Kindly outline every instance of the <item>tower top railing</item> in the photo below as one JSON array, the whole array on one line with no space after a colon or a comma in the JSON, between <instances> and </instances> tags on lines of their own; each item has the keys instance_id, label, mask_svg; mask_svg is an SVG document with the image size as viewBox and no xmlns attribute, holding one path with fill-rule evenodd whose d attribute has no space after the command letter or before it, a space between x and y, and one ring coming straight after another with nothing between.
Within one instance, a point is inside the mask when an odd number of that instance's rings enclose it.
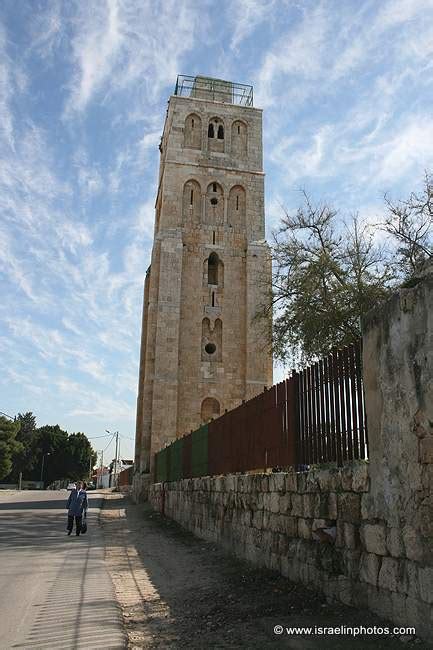
<instances>
[{"instance_id":1,"label":"tower top railing","mask_svg":"<svg viewBox=\"0 0 433 650\"><path fill-rule=\"evenodd\" d=\"M198 76L178 75L174 92L175 95L221 102L250 107L253 107L253 86L202 76Z\"/></svg>"}]
</instances>

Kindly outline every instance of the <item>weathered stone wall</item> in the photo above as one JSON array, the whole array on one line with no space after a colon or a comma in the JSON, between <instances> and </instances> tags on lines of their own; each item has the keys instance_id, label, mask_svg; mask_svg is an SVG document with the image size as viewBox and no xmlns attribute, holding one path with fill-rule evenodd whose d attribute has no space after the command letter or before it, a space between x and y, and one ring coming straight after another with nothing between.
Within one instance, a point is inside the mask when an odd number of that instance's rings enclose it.
<instances>
[{"instance_id":1,"label":"weathered stone wall","mask_svg":"<svg viewBox=\"0 0 433 650\"><path fill-rule=\"evenodd\" d=\"M153 506L199 536L217 543L254 563L280 572L290 579L322 591L330 598L355 606L366 607L401 626L415 626L418 635L433 642L433 270L431 266L412 288L402 289L380 310L370 313L364 322L363 352L365 396L369 437L369 463L357 462L340 469L315 469L308 472L264 475L231 475L222 477L190 479L168 484L157 484L150 487L149 498Z\"/></svg>"},{"instance_id":2,"label":"weathered stone wall","mask_svg":"<svg viewBox=\"0 0 433 650\"><path fill-rule=\"evenodd\" d=\"M433 567L427 568L412 560L412 545L410 539L399 545L395 529L384 520L377 519L370 510L368 463L359 463L340 469L324 469L301 473L290 472L265 475L229 475L224 477L187 479L171 483L150 485L149 500L154 507L198 536L221 545L231 552L256 564L280 572L291 580L324 592L329 598L350 605L368 608L400 625L415 625L418 634L433 641Z\"/></svg>"}]
</instances>

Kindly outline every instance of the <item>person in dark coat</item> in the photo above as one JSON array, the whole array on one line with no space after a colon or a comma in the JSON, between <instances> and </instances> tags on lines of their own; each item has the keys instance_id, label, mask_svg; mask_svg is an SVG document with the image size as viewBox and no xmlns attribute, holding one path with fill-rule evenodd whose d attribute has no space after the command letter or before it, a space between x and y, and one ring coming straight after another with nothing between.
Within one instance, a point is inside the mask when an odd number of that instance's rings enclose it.
<instances>
[{"instance_id":1,"label":"person in dark coat","mask_svg":"<svg viewBox=\"0 0 433 650\"><path fill-rule=\"evenodd\" d=\"M74 490L72 490L69 496L66 507L68 510L68 522L67 526L68 536L72 533L75 518L76 531L76 535L79 536L81 531L83 513L86 514L88 506L88 500L86 490L86 483L78 481Z\"/></svg>"}]
</instances>

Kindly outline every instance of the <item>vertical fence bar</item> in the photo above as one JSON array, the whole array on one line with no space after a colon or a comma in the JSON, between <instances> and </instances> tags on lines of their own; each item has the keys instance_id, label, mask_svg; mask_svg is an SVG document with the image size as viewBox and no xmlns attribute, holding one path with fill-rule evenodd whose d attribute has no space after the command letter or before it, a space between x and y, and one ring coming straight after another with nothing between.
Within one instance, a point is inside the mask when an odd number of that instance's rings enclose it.
<instances>
[{"instance_id":1,"label":"vertical fence bar","mask_svg":"<svg viewBox=\"0 0 433 650\"><path fill-rule=\"evenodd\" d=\"M348 347L344 347L343 351L344 367L344 383L345 389L346 411L347 448L347 457L349 460L353 460L353 426L351 414L351 408L350 399L351 395L350 386L351 379L350 376L349 355L349 351Z\"/></svg>"},{"instance_id":2,"label":"vertical fence bar","mask_svg":"<svg viewBox=\"0 0 433 650\"><path fill-rule=\"evenodd\" d=\"M305 379L304 378L304 372L302 371L298 374L299 398L299 430L298 435L300 452L298 456L298 465L306 465L306 459L305 461L306 453L305 426L305 411L304 388Z\"/></svg>"},{"instance_id":3,"label":"vertical fence bar","mask_svg":"<svg viewBox=\"0 0 433 650\"><path fill-rule=\"evenodd\" d=\"M291 393L289 390L289 386L287 386L288 427L288 441L293 440L294 460L294 465L295 467L299 465L301 456L299 447L300 439L300 377L299 373L292 371L291 383Z\"/></svg>"},{"instance_id":4,"label":"vertical fence bar","mask_svg":"<svg viewBox=\"0 0 433 650\"><path fill-rule=\"evenodd\" d=\"M311 366L312 386L312 397L313 419L314 440L315 456L315 462L316 464L320 462L320 443L319 426L317 407L317 389L316 364Z\"/></svg>"},{"instance_id":5,"label":"vertical fence bar","mask_svg":"<svg viewBox=\"0 0 433 650\"><path fill-rule=\"evenodd\" d=\"M362 459L366 458L367 452L366 448L367 444L365 433L365 422L366 424L363 393L363 389L361 373L361 351L360 342L358 341L355 345L355 354L356 376L357 397L358 407L359 436L360 446L360 456Z\"/></svg>"},{"instance_id":6,"label":"vertical fence bar","mask_svg":"<svg viewBox=\"0 0 433 650\"><path fill-rule=\"evenodd\" d=\"M328 462L326 427L325 404L325 397L324 366L323 360L320 360L318 364L319 381L320 389L320 432L321 442L322 458L322 462Z\"/></svg>"},{"instance_id":7,"label":"vertical fence bar","mask_svg":"<svg viewBox=\"0 0 433 650\"><path fill-rule=\"evenodd\" d=\"M358 460L360 451L359 446L359 424L357 408L357 396L356 381L355 358L355 348L353 344L349 348L349 359L350 375L351 397L352 420L353 450L354 458Z\"/></svg>"},{"instance_id":8,"label":"vertical fence bar","mask_svg":"<svg viewBox=\"0 0 433 650\"><path fill-rule=\"evenodd\" d=\"M335 407L335 433L336 455L336 461L339 467L342 465L342 456L341 433L340 403L339 380L339 372L338 353L336 349L332 353L333 379L334 409Z\"/></svg>"},{"instance_id":9,"label":"vertical fence bar","mask_svg":"<svg viewBox=\"0 0 433 650\"><path fill-rule=\"evenodd\" d=\"M308 459L307 464L314 464L314 437L312 426L312 417L311 394L311 376L310 369L308 366L305 370L306 378L306 387L307 409L307 421L308 419L307 431Z\"/></svg>"},{"instance_id":10,"label":"vertical fence bar","mask_svg":"<svg viewBox=\"0 0 433 650\"><path fill-rule=\"evenodd\" d=\"M325 356L324 361L324 384L325 406L325 424L327 447L327 460L328 462L333 460L332 448L331 427L331 420L330 399L329 380L330 382L329 373L329 358Z\"/></svg>"},{"instance_id":11,"label":"vertical fence bar","mask_svg":"<svg viewBox=\"0 0 433 650\"><path fill-rule=\"evenodd\" d=\"M342 350L338 350L337 354L338 356L338 373L339 383L340 405L341 438L342 460L347 460L347 435L346 424L345 405L344 382L344 359Z\"/></svg>"},{"instance_id":12,"label":"vertical fence bar","mask_svg":"<svg viewBox=\"0 0 433 650\"><path fill-rule=\"evenodd\" d=\"M316 418L316 427L317 449L317 463L323 462L323 451L322 446L323 442L322 439L321 420L320 397L321 388L319 370L319 364L315 363L313 367L314 377L314 395Z\"/></svg>"},{"instance_id":13,"label":"vertical fence bar","mask_svg":"<svg viewBox=\"0 0 433 650\"><path fill-rule=\"evenodd\" d=\"M336 428L335 396L334 395L334 376L333 359L332 354L327 357L329 384L329 398L330 420L330 434L331 456L331 461L336 461L337 455Z\"/></svg>"}]
</instances>

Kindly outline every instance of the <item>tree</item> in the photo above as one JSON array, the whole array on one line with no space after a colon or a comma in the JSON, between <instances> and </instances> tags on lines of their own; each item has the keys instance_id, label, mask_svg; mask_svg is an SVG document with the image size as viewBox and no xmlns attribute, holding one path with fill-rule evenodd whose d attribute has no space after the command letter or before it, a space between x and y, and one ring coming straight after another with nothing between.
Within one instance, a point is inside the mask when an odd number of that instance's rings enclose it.
<instances>
[{"instance_id":1,"label":"tree","mask_svg":"<svg viewBox=\"0 0 433 650\"><path fill-rule=\"evenodd\" d=\"M274 237L273 254L274 268L272 286L269 293L269 301L262 311L262 316L268 317L272 308L275 314L273 330L273 348L275 357L285 362L306 361L325 355L335 346L344 346L360 336L360 318L367 310L387 297L395 282L395 274L384 250L374 242L373 236L368 227L355 216L341 226L337 220L338 212L326 204L314 204L303 191L303 204L293 215L286 213Z\"/></svg>"},{"instance_id":2,"label":"tree","mask_svg":"<svg viewBox=\"0 0 433 650\"><path fill-rule=\"evenodd\" d=\"M0 415L0 479L5 478L10 473L12 466L12 458L15 453L20 450L21 443L17 442L16 437L20 427L19 422L10 420Z\"/></svg>"},{"instance_id":3,"label":"tree","mask_svg":"<svg viewBox=\"0 0 433 650\"><path fill-rule=\"evenodd\" d=\"M383 228L393 238L397 245L397 259L402 278L405 282L409 282L421 267L429 260L433 259L433 176L426 171L424 179L424 186L421 193L412 192L408 199L393 202L387 194L384 198L387 209L387 214Z\"/></svg>"},{"instance_id":4,"label":"tree","mask_svg":"<svg viewBox=\"0 0 433 650\"><path fill-rule=\"evenodd\" d=\"M36 431L36 419L32 412L28 412L23 414L19 413L16 419L20 426L16 439L22 445L14 454L12 460L12 470L10 476L11 482L17 482L21 472L24 478L33 470L34 458L34 452L33 448Z\"/></svg>"},{"instance_id":5,"label":"tree","mask_svg":"<svg viewBox=\"0 0 433 650\"><path fill-rule=\"evenodd\" d=\"M82 479L88 477L90 463L92 467L96 459L96 455L84 433L76 433L70 434L56 425L46 425L37 429L33 446L34 466L30 478L36 480L40 478L40 469L42 465L42 457L45 455L43 481L47 485L58 479Z\"/></svg>"},{"instance_id":6,"label":"tree","mask_svg":"<svg viewBox=\"0 0 433 650\"><path fill-rule=\"evenodd\" d=\"M79 432L69 435L67 448L68 450L68 478L79 478L83 479L88 477L89 471L89 467L93 467L96 461L97 455L93 450L91 444L84 433Z\"/></svg>"}]
</instances>

